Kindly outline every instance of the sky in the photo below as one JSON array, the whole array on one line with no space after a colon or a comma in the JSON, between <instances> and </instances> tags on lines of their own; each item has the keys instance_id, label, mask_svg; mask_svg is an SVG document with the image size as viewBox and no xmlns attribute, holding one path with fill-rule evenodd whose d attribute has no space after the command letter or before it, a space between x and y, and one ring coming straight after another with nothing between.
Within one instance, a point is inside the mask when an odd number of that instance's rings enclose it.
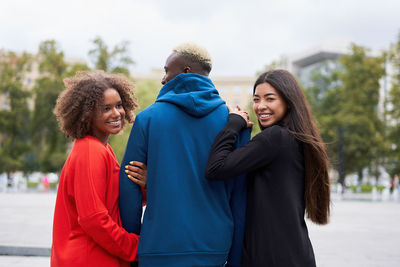
<instances>
[{"instance_id":1,"label":"sky","mask_svg":"<svg viewBox=\"0 0 400 267\"><path fill-rule=\"evenodd\" d=\"M194 1L158 0L2 0L0 6L0 48L20 52L24 51L36 53L40 42L51 39L56 40L66 57L79 58L89 61L88 51L94 47L92 41L97 37L101 37L110 48L127 40L130 57L136 62L130 73L148 73L154 68L163 68L166 59L174 47L183 42L194 42L207 48L213 59L212 75L229 76L251 76L262 70L264 66L284 55L298 54L322 45L339 44L343 46L353 43L378 51L388 48L390 44L396 42L400 31L399 0L232 0L201 0Z\"/></svg>"}]
</instances>

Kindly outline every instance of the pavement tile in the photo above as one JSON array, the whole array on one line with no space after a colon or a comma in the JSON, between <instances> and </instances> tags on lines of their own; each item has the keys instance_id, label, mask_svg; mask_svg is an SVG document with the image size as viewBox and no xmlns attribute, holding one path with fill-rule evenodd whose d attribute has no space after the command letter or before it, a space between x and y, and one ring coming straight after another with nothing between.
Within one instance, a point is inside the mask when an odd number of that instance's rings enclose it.
<instances>
[{"instance_id":1,"label":"pavement tile","mask_svg":"<svg viewBox=\"0 0 400 267\"><path fill-rule=\"evenodd\" d=\"M319 226L307 221L310 238L316 255L317 267L400 267L400 229L399 225L400 219L400 201L390 201L374 201L366 196L357 196L333 197L331 221L327 226ZM52 221L56 196L54 192L48 193L0 193L0 248L6 246L18 247L51 248L51 237ZM49 257L0 256L0 267L6 266L21 267L25 266L34 267L49 266L50 261Z\"/></svg>"}]
</instances>

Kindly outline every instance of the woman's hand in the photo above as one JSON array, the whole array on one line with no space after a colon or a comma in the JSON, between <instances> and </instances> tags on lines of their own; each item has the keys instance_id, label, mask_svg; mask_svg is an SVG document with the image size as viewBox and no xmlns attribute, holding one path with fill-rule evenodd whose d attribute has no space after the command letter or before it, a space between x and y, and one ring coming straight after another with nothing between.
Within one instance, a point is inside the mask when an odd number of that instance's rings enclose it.
<instances>
[{"instance_id":1,"label":"woman's hand","mask_svg":"<svg viewBox=\"0 0 400 267\"><path fill-rule=\"evenodd\" d=\"M246 111L242 111L240 107L238 106L234 109L228 105L228 109L230 114L236 114L242 116L243 118L246 122L248 128L252 127L253 126L253 122L249 121L249 115Z\"/></svg>"},{"instance_id":2,"label":"woman's hand","mask_svg":"<svg viewBox=\"0 0 400 267\"><path fill-rule=\"evenodd\" d=\"M128 178L143 188L146 188L147 176L147 166L144 164L140 162L136 161L132 161L128 163L130 164L125 166L125 173L127 173Z\"/></svg>"}]
</instances>

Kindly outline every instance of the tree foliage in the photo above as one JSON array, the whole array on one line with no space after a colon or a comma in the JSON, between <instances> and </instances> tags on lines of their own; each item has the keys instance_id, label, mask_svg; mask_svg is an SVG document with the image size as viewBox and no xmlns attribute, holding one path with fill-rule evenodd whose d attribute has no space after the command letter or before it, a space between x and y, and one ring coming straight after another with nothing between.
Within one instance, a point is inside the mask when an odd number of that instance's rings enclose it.
<instances>
[{"instance_id":1,"label":"tree foliage","mask_svg":"<svg viewBox=\"0 0 400 267\"><path fill-rule=\"evenodd\" d=\"M391 146L390 157L389 173L392 175L396 174L400 174L400 113L400 33L399 33L397 42L391 47L389 55L390 62L393 66L394 72L392 79L392 85L391 89L389 93L389 102L390 108L388 111L389 118L388 119L388 134Z\"/></svg>"},{"instance_id":2,"label":"tree foliage","mask_svg":"<svg viewBox=\"0 0 400 267\"><path fill-rule=\"evenodd\" d=\"M0 107L0 172L11 173L18 170L31 171L54 172L60 171L67 156L67 151L71 144L60 130L53 112L58 95L64 88L63 79L75 75L78 70L90 70L85 63L68 64L65 59L64 54L56 40L46 40L39 45L38 53L34 56L26 54L19 56L14 53L1 53L0 58L0 96L7 99L8 107ZM128 66L134 63L127 53L127 42L117 45L110 51L105 43L98 37L93 43L97 46L89 53L95 62L96 67L109 72L118 72L129 75ZM30 69L31 63L37 63L39 75L34 82L34 87L30 90L24 85L25 75ZM143 95L140 104L145 107L147 99L151 99L146 95L158 86L149 87L144 85L138 87L137 93ZM28 102L33 104L33 110L29 109ZM123 137L119 143L126 141L128 137ZM125 148L125 143L120 150L122 155ZM146 88L140 93L141 87ZM127 128L125 135L130 133Z\"/></svg>"},{"instance_id":3,"label":"tree foliage","mask_svg":"<svg viewBox=\"0 0 400 267\"><path fill-rule=\"evenodd\" d=\"M99 36L93 40L94 48L89 51L89 55L94 63L95 69L104 70L105 72L118 73L122 73L129 76L129 68L134 62L128 54L128 47L129 43L125 41L119 44L115 45L113 49L110 51L107 45Z\"/></svg>"},{"instance_id":4,"label":"tree foliage","mask_svg":"<svg viewBox=\"0 0 400 267\"><path fill-rule=\"evenodd\" d=\"M24 52L21 56L11 52L7 52L0 55L0 93L7 98L7 106L0 108L0 172L6 172L9 176L11 172L19 170L24 170L28 167L23 163L31 150L29 139L29 133L26 129L26 125L29 125L31 118L30 111L28 105L28 100L31 94L24 87L23 83L25 75L30 66L32 56Z\"/></svg>"},{"instance_id":5,"label":"tree foliage","mask_svg":"<svg viewBox=\"0 0 400 267\"><path fill-rule=\"evenodd\" d=\"M33 90L35 95L35 102L33 115L32 132L33 139L36 145L36 155L35 159L43 172L58 171L66 158L65 153L67 146L67 141L63 134L59 131L56 119L52 112L55 106L56 100L59 94L63 89L63 78L67 70L67 65L64 59L64 55L54 40L45 41L40 44L38 55L40 78L37 79Z\"/></svg>"},{"instance_id":6,"label":"tree foliage","mask_svg":"<svg viewBox=\"0 0 400 267\"><path fill-rule=\"evenodd\" d=\"M370 166L371 162L380 156L379 152L384 150L383 143L383 125L378 112L379 97L380 85L379 81L385 73L384 64L384 59L382 56L374 57L367 55L368 50L359 46L353 45L352 50L352 54L343 56L341 60L345 71L340 74L340 78L343 83L343 92L346 101L341 113L344 113L344 139L346 163L345 171L352 172L357 172L361 178L363 169Z\"/></svg>"},{"instance_id":7,"label":"tree foliage","mask_svg":"<svg viewBox=\"0 0 400 267\"><path fill-rule=\"evenodd\" d=\"M68 76L74 75L76 71L88 69L86 65L82 64L76 64L71 66L65 62L64 54L54 40L49 40L41 43L39 47L39 51L37 55L37 59L39 63L39 68L40 76L36 81L33 89L35 102L34 106L33 117L31 128L32 136L35 146L34 162L38 165L40 170L44 172L54 172L60 170L66 158L66 153L69 142L64 135L59 129L58 124L53 112L58 96L64 88L63 79Z\"/></svg>"},{"instance_id":8,"label":"tree foliage","mask_svg":"<svg viewBox=\"0 0 400 267\"><path fill-rule=\"evenodd\" d=\"M339 172L339 182L343 183L345 175L356 172L362 179L362 169L369 167L383 150L383 125L378 113L379 93L380 86L379 81L385 73L383 57L373 57L368 55L368 50L362 46L352 45L351 53L343 56L338 62L337 66L330 67L325 65L318 71L314 73L314 86L307 89L308 98L318 121L323 138L328 144L328 150L333 166Z\"/></svg>"}]
</instances>

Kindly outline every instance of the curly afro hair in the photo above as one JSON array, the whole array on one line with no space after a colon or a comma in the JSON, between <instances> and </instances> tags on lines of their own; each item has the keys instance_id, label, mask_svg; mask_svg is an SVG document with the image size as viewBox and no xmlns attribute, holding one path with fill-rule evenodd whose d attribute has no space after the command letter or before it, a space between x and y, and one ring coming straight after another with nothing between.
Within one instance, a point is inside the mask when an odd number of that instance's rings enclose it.
<instances>
[{"instance_id":1,"label":"curly afro hair","mask_svg":"<svg viewBox=\"0 0 400 267\"><path fill-rule=\"evenodd\" d=\"M125 118L121 127L125 127L125 120L132 124L134 117L133 111L138 107L137 100L134 95L134 84L124 76L119 74L107 74L102 71L96 71L92 72L80 71L73 77L64 79L64 83L66 87L64 91L59 96L54 111L53 111L57 118L61 131L65 133L68 138L74 139L78 139L92 134L92 122L97 108L103 103L104 95L104 91L109 88L117 90L121 98L122 104L125 111Z\"/></svg>"}]
</instances>

